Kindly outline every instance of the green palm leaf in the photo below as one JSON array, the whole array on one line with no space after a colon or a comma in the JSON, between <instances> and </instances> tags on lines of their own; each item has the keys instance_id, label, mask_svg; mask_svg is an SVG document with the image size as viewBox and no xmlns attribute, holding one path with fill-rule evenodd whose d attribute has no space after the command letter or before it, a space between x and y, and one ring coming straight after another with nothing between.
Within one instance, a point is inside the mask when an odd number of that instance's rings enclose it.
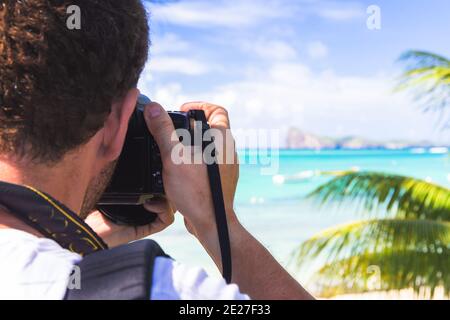
<instances>
[{"instance_id":1,"label":"green palm leaf","mask_svg":"<svg viewBox=\"0 0 450 320\"><path fill-rule=\"evenodd\" d=\"M450 221L450 190L444 187L421 180L403 176L370 172L363 172L361 173L351 173L335 178L312 192L309 196L322 204L334 204L343 205L350 201L356 204L355 209L374 214L383 214L387 212L388 216L398 218L439 220Z\"/></svg>"},{"instance_id":2,"label":"green palm leaf","mask_svg":"<svg viewBox=\"0 0 450 320\"><path fill-rule=\"evenodd\" d=\"M297 265L301 266L308 263L312 259L319 257L328 263L335 261L369 253L390 251L395 250L419 250L425 252L441 252L447 249L450 244L450 223L427 220L387 219L373 220L359 221L331 228L321 232L302 243L295 253L295 258Z\"/></svg>"},{"instance_id":3,"label":"green palm leaf","mask_svg":"<svg viewBox=\"0 0 450 320\"><path fill-rule=\"evenodd\" d=\"M440 65L445 66L450 66L450 61L446 58L440 55L433 53L425 51L415 50L410 50L408 51L407 51L401 55L400 60L415 60L417 64L417 65L430 66Z\"/></svg>"},{"instance_id":4,"label":"green palm leaf","mask_svg":"<svg viewBox=\"0 0 450 320\"><path fill-rule=\"evenodd\" d=\"M317 292L323 297L330 297L341 294L355 294L373 291L397 291L407 288L412 288L416 295L422 298L433 298L437 288L442 288L445 296L450 296L450 274L448 270L450 259L450 249L446 247L443 251L425 252L415 249L411 249L362 254L330 263L321 267L312 277Z\"/></svg>"},{"instance_id":5,"label":"green palm leaf","mask_svg":"<svg viewBox=\"0 0 450 320\"><path fill-rule=\"evenodd\" d=\"M375 290L397 290L412 288L417 295L432 297L438 287L444 289L444 294L449 296L450 286L450 189L410 177L370 172L364 173L347 173L332 180L318 188L309 195L322 205L336 204L347 209L352 206L370 215L371 219L350 223L325 230L307 240L295 250L292 262L303 272L312 271L317 292L323 296L329 296L346 293L360 293L374 290L368 286L370 275L367 271L370 266L377 266L380 271L379 287Z\"/></svg>"},{"instance_id":6,"label":"green palm leaf","mask_svg":"<svg viewBox=\"0 0 450 320\"><path fill-rule=\"evenodd\" d=\"M426 111L431 110L437 110L443 112L445 108L449 107L450 103L450 60L442 56L424 51L408 51L401 56L400 60L407 63L406 69L400 80L400 84L397 89L399 90L412 89L415 93L415 99L422 105Z\"/></svg>"},{"instance_id":7,"label":"green palm leaf","mask_svg":"<svg viewBox=\"0 0 450 320\"><path fill-rule=\"evenodd\" d=\"M313 273L312 279L316 287L316 292L325 297L339 294L368 292L374 290L381 290L385 291L411 288L419 295L424 287L430 289L422 293L434 296L434 290L438 287L443 287L446 295L450 293L450 274L448 270L450 263L450 223L425 220L384 219L378 220L360 221L336 227L323 231L304 242L296 251L294 255L294 260L300 271L305 271L312 266L314 261L322 261L320 268ZM375 266L380 272L379 287L371 288L368 284L371 280L370 266Z\"/></svg>"}]
</instances>

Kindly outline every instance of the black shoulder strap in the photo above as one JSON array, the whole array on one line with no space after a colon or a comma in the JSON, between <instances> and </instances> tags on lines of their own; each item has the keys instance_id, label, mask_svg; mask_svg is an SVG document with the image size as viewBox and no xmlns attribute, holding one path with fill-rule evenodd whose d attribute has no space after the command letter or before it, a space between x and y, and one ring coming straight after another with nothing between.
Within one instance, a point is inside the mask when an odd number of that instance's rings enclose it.
<instances>
[{"instance_id":1,"label":"black shoulder strap","mask_svg":"<svg viewBox=\"0 0 450 320\"><path fill-rule=\"evenodd\" d=\"M147 300L151 299L152 278L155 258L159 256L167 256L156 242L151 240L142 240L108 250L104 250L85 256L78 265L80 269L81 281L80 280L81 289L69 289L66 293L65 300Z\"/></svg>"},{"instance_id":2,"label":"black shoulder strap","mask_svg":"<svg viewBox=\"0 0 450 320\"><path fill-rule=\"evenodd\" d=\"M203 151L210 145L213 144L213 150L210 155L216 159L211 163L207 164L207 169L210 187L213 203L221 255L222 267L222 274L227 283L230 284L232 279L232 266L231 249L229 237L229 233L223 195L219 166L216 157L216 151L214 143L214 137L211 136L210 127L208 123L204 112L200 110L191 110L190 112L192 117L197 121L201 122L202 126L201 130L203 135L207 134L212 141L203 141Z\"/></svg>"},{"instance_id":3,"label":"black shoulder strap","mask_svg":"<svg viewBox=\"0 0 450 320\"><path fill-rule=\"evenodd\" d=\"M108 248L107 244L81 218L67 207L47 194L30 186L24 186L12 184L0 181L0 205L8 210L8 212L42 234L45 237L53 240L66 249L84 256Z\"/></svg>"}]
</instances>

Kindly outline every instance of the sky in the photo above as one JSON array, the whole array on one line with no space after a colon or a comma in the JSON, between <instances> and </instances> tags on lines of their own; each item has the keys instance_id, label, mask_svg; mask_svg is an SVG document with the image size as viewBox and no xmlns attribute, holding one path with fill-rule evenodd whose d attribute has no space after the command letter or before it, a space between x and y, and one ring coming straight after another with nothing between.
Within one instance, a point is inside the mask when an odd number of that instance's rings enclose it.
<instances>
[{"instance_id":1,"label":"sky","mask_svg":"<svg viewBox=\"0 0 450 320\"><path fill-rule=\"evenodd\" d=\"M403 65L397 61L402 52L411 49L427 50L450 57L450 44L448 34L450 27L450 0L374 0L370 1L290 0L184 0L178 1L145 1L149 12L152 45L149 59L139 83L141 91L170 110L177 110L182 103L189 101L207 101L226 107L229 111L233 129L268 129L279 130L282 138L290 127L297 127L307 132L332 137L355 135L380 141L404 139L415 141L428 140L438 144L450 144L450 131L438 126L439 114L424 114L409 94L393 92ZM380 10L380 29L369 29L366 24L370 14L366 9L375 4Z\"/></svg>"}]
</instances>

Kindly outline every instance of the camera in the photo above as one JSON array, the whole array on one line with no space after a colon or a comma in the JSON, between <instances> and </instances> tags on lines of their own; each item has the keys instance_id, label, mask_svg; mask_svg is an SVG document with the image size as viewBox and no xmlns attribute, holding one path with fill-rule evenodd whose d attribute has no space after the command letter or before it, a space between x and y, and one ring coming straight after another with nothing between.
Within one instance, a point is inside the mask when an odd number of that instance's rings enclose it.
<instances>
[{"instance_id":1,"label":"camera","mask_svg":"<svg viewBox=\"0 0 450 320\"><path fill-rule=\"evenodd\" d=\"M112 178L106 190L97 204L97 209L114 223L138 226L152 223L157 215L146 210L142 205L147 201L159 198L164 198L164 189L162 175L162 163L159 148L147 127L143 112L145 106L152 101L144 95L140 95L137 102L136 108L131 118L123 149L118 161ZM168 112L174 124L175 129L187 129L193 135L196 123L203 123L207 126L204 112L199 110L194 110L187 112Z\"/></svg>"}]
</instances>

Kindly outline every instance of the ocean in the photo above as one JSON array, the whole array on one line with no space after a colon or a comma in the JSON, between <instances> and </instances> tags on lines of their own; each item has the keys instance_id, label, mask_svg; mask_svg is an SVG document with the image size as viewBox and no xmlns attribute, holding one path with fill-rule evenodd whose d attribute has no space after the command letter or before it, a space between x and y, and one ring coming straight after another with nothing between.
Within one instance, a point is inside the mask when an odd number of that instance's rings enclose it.
<instances>
[{"instance_id":1,"label":"ocean","mask_svg":"<svg viewBox=\"0 0 450 320\"><path fill-rule=\"evenodd\" d=\"M324 151L280 150L278 154L268 155L259 161L260 151L240 151L240 177L235 204L236 211L242 224L261 242L266 246L281 264L294 273L293 265L288 265L293 250L305 239L326 228L365 217L354 210L334 210L327 207L320 209L313 203L305 199L305 195L332 177L317 175L317 171L333 171L354 170L384 172L405 175L423 179L450 188L450 155L446 149L440 148L431 149L391 150L328 150ZM151 237L159 242L167 253L177 260L185 264L205 268L211 275L220 275L212 261L194 237L186 232L181 216L177 213L176 222L165 231ZM267 175L260 174L268 167L268 163L276 163L275 169ZM292 181L279 182L293 176L297 178ZM299 276L299 280L304 280Z\"/></svg>"}]
</instances>

